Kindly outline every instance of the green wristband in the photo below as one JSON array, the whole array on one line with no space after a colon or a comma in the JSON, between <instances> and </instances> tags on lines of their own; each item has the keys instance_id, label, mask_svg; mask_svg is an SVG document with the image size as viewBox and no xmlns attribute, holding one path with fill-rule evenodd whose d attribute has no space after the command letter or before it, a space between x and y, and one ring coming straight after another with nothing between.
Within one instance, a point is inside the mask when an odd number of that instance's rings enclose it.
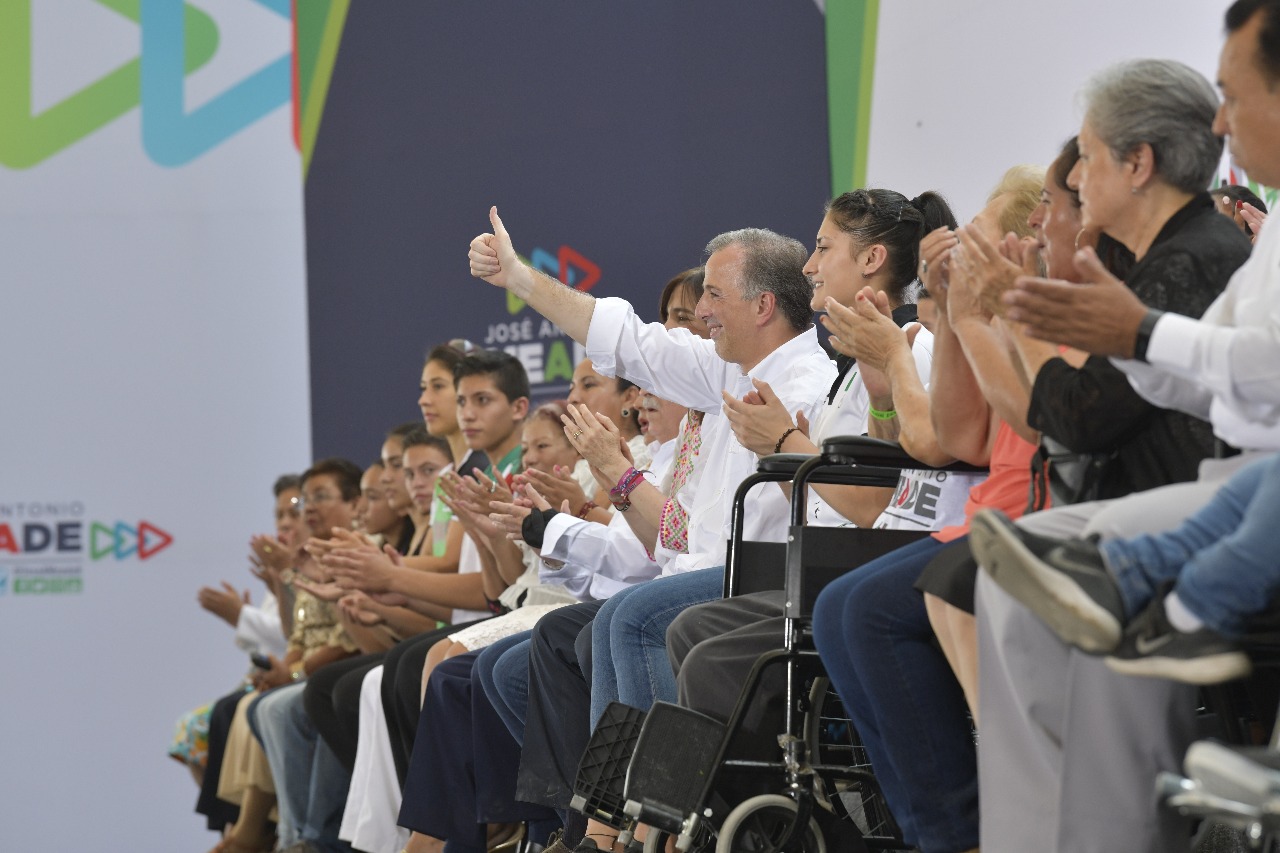
<instances>
[{"instance_id":1,"label":"green wristband","mask_svg":"<svg viewBox=\"0 0 1280 853\"><path fill-rule=\"evenodd\" d=\"M894 419L897 415L896 411L892 409L884 411L879 410L873 407L869 407L869 410L871 417L877 420L889 420Z\"/></svg>"}]
</instances>

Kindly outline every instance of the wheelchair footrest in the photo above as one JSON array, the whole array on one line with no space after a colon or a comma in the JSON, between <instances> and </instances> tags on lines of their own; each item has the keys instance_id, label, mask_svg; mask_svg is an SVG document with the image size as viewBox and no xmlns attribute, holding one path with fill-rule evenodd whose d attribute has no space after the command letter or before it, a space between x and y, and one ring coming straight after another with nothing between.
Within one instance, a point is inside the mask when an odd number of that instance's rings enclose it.
<instances>
[{"instance_id":1,"label":"wheelchair footrest","mask_svg":"<svg viewBox=\"0 0 1280 853\"><path fill-rule=\"evenodd\" d=\"M629 822L623 811L625 778L645 717L644 712L615 701L606 708L581 757L570 807L590 818L620 829Z\"/></svg>"},{"instance_id":2,"label":"wheelchair footrest","mask_svg":"<svg viewBox=\"0 0 1280 853\"><path fill-rule=\"evenodd\" d=\"M1198 741L1189 748L1184 761L1185 774L1209 794L1259 808L1280 798L1280 753L1263 747L1237 747L1211 741Z\"/></svg>"},{"instance_id":3,"label":"wheelchair footrest","mask_svg":"<svg viewBox=\"0 0 1280 853\"><path fill-rule=\"evenodd\" d=\"M681 832L682 816L690 816L701 808L709 780L715 773L726 731L726 724L702 714L667 702L656 702L645 720L626 779L625 790L627 813L668 832Z\"/></svg>"}]
</instances>

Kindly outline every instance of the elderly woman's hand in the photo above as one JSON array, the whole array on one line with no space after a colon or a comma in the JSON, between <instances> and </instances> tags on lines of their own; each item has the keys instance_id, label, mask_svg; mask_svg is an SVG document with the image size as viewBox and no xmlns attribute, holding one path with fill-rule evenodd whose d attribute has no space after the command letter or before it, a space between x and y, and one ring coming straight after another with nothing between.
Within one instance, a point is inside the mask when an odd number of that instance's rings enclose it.
<instances>
[{"instance_id":1,"label":"elderly woman's hand","mask_svg":"<svg viewBox=\"0 0 1280 853\"><path fill-rule=\"evenodd\" d=\"M293 568L293 562L297 557L298 549L285 546L280 540L265 534L259 534L247 541L252 553L251 562L262 569L270 571L282 571Z\"/></svg>"},{"instance_id":2,"label":"elderly woman's hand","mask_svg":"<svg viewBox=\"0 0 1280 853\"><path fill-rule=\"evenodd\" d=\"M948 319L953 323L962 317L975 316L986 322L992 314L1003 315L1001 296L1012 287L1017 278L1027 272L1020 263L1015 263L1001 251L1003 244L992 243L979 227L968 225L956 230L961 248L952 254L951 273L951 286L948 296Z\"/></svg>"},{"instance_id":3,"label":"elderly woman's hand","mask_svg":"<svg viewBox=\"0 0 1280 853\"><path fill-rule=\"evenodd\" d=\"M939 312L945 308L946 292L949 285L949 259L951 251L958 245L958 240L953 231L944 226L934 230L922 239L919 247L920 263L917 271L919 280L932 296L938 304Z\"/></svg>"},{"instance_id":4,"label":"elderly woman's hand","mask_svg":"<svg viewBox=\"0 0 1280 853\"><path fill-rule=\"evenodd\" d=\"M1027 335L1058 344L1065 344L1093 354L1124 358L1133 357L1139 327L1148 309L1124 282L1109 273L1090 247L1076 252L1075 263L1083 281L1079 283L1025 276L1018 279L1015 287L1004 295L1008 320L1025 325Z\"/></svg>"},{"instance_id":5,"label":"elderly woman's hand","mask_svg":"<svg viewBox=\"0 0 1280 853\"><path fill-rule=\"evenodd\" d=\"M633 460L617 426L606 416L591 412L584 404L570 404L567 408L567 414L561 417L566 437L575 450L587 461L600 481L609 483L608 489L620 479L632 465Z\"/></svg>"}]
</instances>

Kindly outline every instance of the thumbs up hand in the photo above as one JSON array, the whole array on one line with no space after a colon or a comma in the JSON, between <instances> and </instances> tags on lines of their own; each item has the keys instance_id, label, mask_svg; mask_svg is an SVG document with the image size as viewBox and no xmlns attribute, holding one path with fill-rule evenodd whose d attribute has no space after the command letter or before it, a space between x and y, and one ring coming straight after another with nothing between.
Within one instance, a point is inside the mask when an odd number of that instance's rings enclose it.
<instances>
[{"instance_id":1,"label":"thumbs up hand","mask_svg":"<svg viewBox=\"0 0 1280 853\"><path fill-rule=\"evenodd\" d=\"M492 233L481 234L470 242L469 260L471 275L494 285L510 291L521 297L527 296L532 286L532 276L529 269L517 256L510 237L494 205L489 211Z\"/></svg>"}]
</instances>

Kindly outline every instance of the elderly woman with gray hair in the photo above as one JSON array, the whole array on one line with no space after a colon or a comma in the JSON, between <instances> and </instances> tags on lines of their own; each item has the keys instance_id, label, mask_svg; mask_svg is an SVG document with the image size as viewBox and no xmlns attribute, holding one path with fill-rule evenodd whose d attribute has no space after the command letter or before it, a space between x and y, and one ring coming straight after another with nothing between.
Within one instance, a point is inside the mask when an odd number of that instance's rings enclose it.
<instances>
[{"instance_id":1,"label":"elderly woman with gray hair","mask_svg":"<svg viewBox=\"0 0 1280 853\"><path fill-rule=\"evenodd\" d=\"M1031 611L982 576L977 589L983 746L979 753L982 848L990 850L1095 850L1164 851L1188 848L1188 824L1158 810L1150 788L1158 771L1176 769L1194 731L1195 694L1189 688L1154 679L1130 679L1110 673L1101 660L1074 652L1058 640ZM1154 308L1198 317L1249 255L1249 242L1217 209L1206 191L1221 156L1223 142L1211 129L1219 104L1209 81L1179 62L1137 59L1104 70L1087 85L1078 161L1067 180L1080 196L1083 227L1107 234L1133 252L1134 264L1123 281L1145 305L1132 300L1138 313ZM1184 450L1211 441L1209 426L1188 416L1149 407L1136 421L1126 406L1085 416L1090 389L1079 387L1079 400L1063 399L1041 411L1043 432L1098 435L1098 446L1075 445L1077 451L1127 450L1098 460L1108 479L1066 499L1081 501L1039 512L1023 516L1020 527L1045 535L1114 537L1173 526L1191 511L1184 485L1153 487L1197 477L1197 454ZM1075 253L1080 281L1118 283L1090 248ZM1146 349L1140 332L1136 358ZM1044 367L1036 383L1052 379ZM1142 493L1107 501L1126 491Z\"/></svg>"}]
</instances>

